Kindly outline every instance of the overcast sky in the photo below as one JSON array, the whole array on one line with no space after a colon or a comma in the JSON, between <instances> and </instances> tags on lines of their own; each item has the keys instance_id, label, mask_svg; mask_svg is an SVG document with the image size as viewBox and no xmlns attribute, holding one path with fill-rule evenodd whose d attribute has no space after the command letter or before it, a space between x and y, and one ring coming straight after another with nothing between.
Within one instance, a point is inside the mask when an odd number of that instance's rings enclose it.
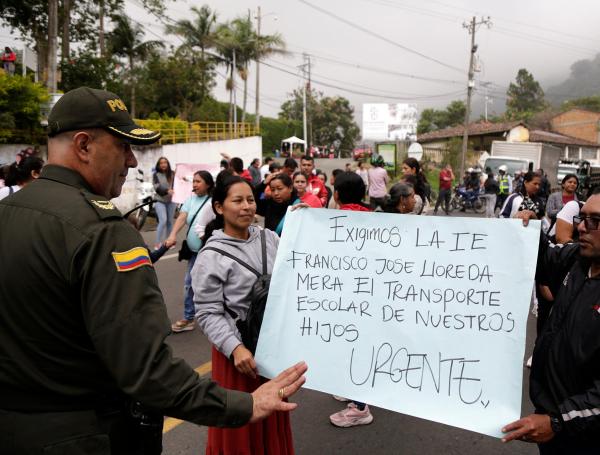
<instances>
[{"instance_id":1,"label":"overcast sky","mask_svg":"<svg viewBox=\"0 0 600 455\"><path fill-rule=\"evenodd\" d=\"M521 67L527 68L545 87L561 81L569 75L569 65L578 60L593 57L600 44L600 28L597 24L600 13L600 2L593 0L503 0L314 0L262 0L258 2L235 0L179 0L167 3L166 16L172 19L190 18L189 7L207 4L217 12L219 21L226 21L247 13L250 8L254 17L258 4L263 9L262 34L281 33L291 54L286 57L273 57L265 62L280 69L261 65L261 114L276 116L280 105L291 91L301 85L300 71L295 67L303 63L302 52L311 53L313 86L327 95L340 95L348 98L355 107L357 120L361 118L362 104L376 102L402 102L417 103L420 112L425 107L443 107L454 99L465 99L470 36L462 24L474 15L491 17L492 27L480 26L477 31L479 71L476 79L494 83L488 87L494 102L489 105L490 112L503 110L505 89ZM126 0L126 11L148 29L148 39L157 39L157 35L174 44L181 43L174 37L164 36L162 22L141 9L137 0ZM254 110L255 69L251 66L249 112ZM484 87L478 82L475 105L476 111L482 111ZM227 100L222 76L218 76L219 84L215 94L218 99ZM5 28L0 33L3 42L12 42ZM238 101L240 105L242 96L240 87ZM434 81L421 78L439 79Z\"/></svg>"}]
</instances>

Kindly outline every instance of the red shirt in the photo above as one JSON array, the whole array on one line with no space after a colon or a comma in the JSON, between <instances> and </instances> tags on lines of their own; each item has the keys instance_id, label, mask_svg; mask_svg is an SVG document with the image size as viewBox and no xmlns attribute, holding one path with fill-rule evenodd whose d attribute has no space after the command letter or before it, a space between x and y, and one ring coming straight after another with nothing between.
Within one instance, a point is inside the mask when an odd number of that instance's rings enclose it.
<instances>
[{"instance_id":1,"label":"red shirt","mask_svg":"<svg viewBox=\"0 0 600 455\"><path fill-rule=\"evenodd\" d=\"M573 194L565 196L563 192L562 198L563 204L567 204L565 203L575 200L575 194Z\"/></svg>"},{"instance_id":2,"label":"red shirt","mask_svg":"<svg viewBox=\"0 0 600 455\"><path fill-rule=\"evenodd\" d=\"M320 200L322 208L327 205L327 191L323 183L320 178L315 175L310 175L307 187L307 192L310 192L316 196Z\"/></svg>"},{"instance_id":3,"label":"red shirt","mask_svg":"<svg viewBox=\"0 0 600 455\"><path fill-rule=\"evenodd\" d=\"M360 204L343 204L338 208L341 210L358 211L367 212L371 212L372 210L371 209Z\"/></svg>"},{"instance_id":4,"label":"red shirt","mask_svg":"<svg viewBox=\"0 0 600 455\"><path fill-rule=\"evenodd\" d=\"M16 55L14 52L6 53L6 52L2 54L2 61L7 62L16 62Z\"/></svg>"},{"instance_id":5,"label":"red shirt","mask_svg":"<svg viewBox=\"0 0 600 455\"><path fill-rule=\"evenodd\" d=\"M244 169L242 173L239 176L244 179L251 183L252 183L252 177L248 169Z\"/></svg>"},{"instance_id":6,"label":"red shirt","mask_svg":"<svg viewBox=\"0 0 600 455\"><path fill-rule=\"evenodd\" d=\"M442 190L447 190L452 188L452 174L449 170L445 169L444 169L440 172L439 177L439 189Z\"/></svg>"},{"instance_id":7,"label":"red shirt","mask_svg":"<svg viewBox=\"0 0 600 455\"><path fill-rule=\"evenodd\" d=\"M303 202L314 208L321 208L323 207L318 197L311 193L307 192L299 199Z\"/></svg>"}]
</instances>

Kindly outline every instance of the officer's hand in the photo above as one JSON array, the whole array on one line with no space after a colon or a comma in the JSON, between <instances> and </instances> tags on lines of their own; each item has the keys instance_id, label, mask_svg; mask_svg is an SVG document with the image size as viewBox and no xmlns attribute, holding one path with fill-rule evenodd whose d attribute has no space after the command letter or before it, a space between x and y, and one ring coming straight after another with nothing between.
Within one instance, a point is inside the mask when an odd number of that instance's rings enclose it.
<instances>
[{"instance_id":1,"label":"officer's hand","mask_svg":"<svg viewBox=\"0 0 600 455\"><path fill-rule=\"evenodd\" d=\"M170 237L165 240L164 244L167 248L171 248L172 247L177 243L176 238L175 238Z\"/></svg>"},{"instance_id":2,"label":"officer's hand","mask_svg":"<svg viewBox=\"0 0 600 455\"><path fill-rule=\"evenodd\" d=\"M232 354L234 358L234 364L236 369L241 373L249 376L256 379L257 370L256 363L252 354L242 343L233 350Z\"/></svg>"},{"instance_id":3,"label":"officer's hand","mask_svg":"<svg viewBox=\"0 0 600 455\"><path fill-rule=\"evenodd\" d=\"M502 440L502 442L508 442L517 439L527 442L542 443L549 441L554 437L554 433L551 427L549 415L543 414L531 414L502 428L502 432L508 433Z\"/></svg>"},{"instance_id":4,"label":"officer's hand","mask_svg":"<svg viewBox=\"0 0 600 455\"><path fill-rule=\"evenodd\" d=\"M524 210L516 213L514 217L522 220L524 226L528 226L529 220L532 219L537 219L535 212L528 210Z\"/></svg>"},{"instance_id":5,"label":"officer's hand","mask_svg":"<svg viewBox=\"0 0 600 455\"><path fill-rule=\"evenodd\" d=\"M252 423L262 419L268 416L275 411L291 411L297 407L297 403L290 403L283 400L295 394L304 383L306 379L303 375L307 370L307 366L305 362L300 362L281 373L275 378L262 385L252 393L253 401L253 413L250 422Z\"/></svg>"}]
</instances>

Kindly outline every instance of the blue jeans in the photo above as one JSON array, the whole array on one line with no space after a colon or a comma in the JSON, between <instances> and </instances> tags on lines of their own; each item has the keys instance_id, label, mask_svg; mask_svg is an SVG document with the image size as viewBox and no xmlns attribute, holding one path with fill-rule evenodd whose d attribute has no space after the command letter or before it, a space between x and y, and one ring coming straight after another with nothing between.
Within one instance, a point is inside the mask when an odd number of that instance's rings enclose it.
<instances>
[{"instance_id":1,"label":"blue jeans","mask_svg":"<svg viewBox=\"0 0 600 455\"><path fill-rule=\"evenodd\" d=\"M157 243L162 243L166 239L168 235L171 231L173 226L173 221L176 205L176 204L172 202L168 203L158 201L154 204L154 208L158 219L157 234Z\"/></svg>"},{"instance_id":2,"label":"blue jeans","mask_svg":"<svg viewBox=\"0 0 600 455\"><path fill-rule=\"evenodd\" d=\"M195 307L193 297L194 297L192 285L191 271L195 263L197 257L197 253L194 253L188 262L186 273L184 281L184 319L190 321L194 320L195 316Z\"/></svg>"}]
</instances>

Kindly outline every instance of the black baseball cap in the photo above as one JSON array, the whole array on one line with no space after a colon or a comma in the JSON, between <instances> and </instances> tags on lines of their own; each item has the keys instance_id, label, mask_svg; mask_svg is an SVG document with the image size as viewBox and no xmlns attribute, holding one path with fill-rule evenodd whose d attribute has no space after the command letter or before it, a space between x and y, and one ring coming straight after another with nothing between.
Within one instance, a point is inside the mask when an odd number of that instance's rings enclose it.
<instances>
[{"instance_id":1,"label":"black baseball cap","mask_svg":"<svg viewBox=\"0 0 600 455\"><path fill-rule=\"evenodd\" d=\"M131 117L124 102L116 94L104 90L81 87L64 94L53 107L48 117L48 136L51 137L63 132L92 128L102 128L112 134L129 140L132 144L145 145L154 143L161 137L161 133L144 128L136 124Z\"/></svg>"}]
</instances>

